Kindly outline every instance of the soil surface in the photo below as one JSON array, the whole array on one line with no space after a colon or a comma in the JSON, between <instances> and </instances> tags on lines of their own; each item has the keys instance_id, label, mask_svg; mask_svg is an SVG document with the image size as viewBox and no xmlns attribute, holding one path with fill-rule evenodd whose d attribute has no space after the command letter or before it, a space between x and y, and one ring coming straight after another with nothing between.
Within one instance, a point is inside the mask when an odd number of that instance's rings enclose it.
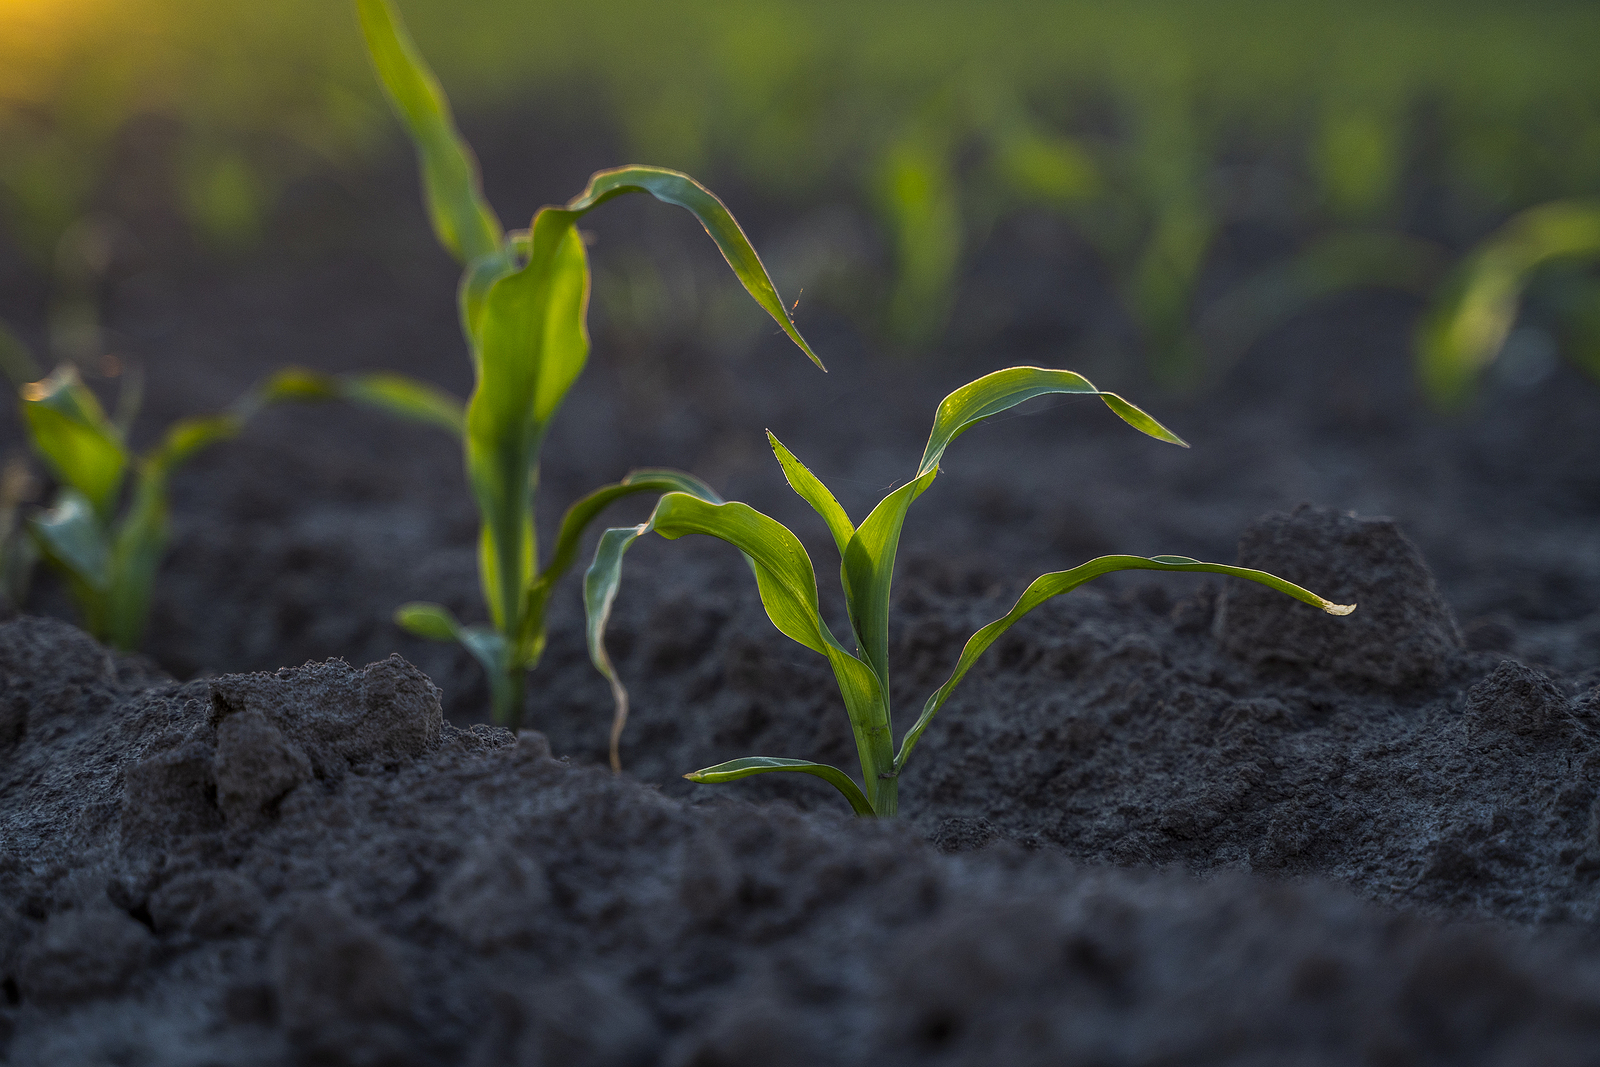
<instances>
[{"instance_id":1,"label":"soil surface","mask_svg":"<svg viewBox=\"0 0 1600 1067\"><path fill-rule=\"evenodd\" d=\"M726 290L721 262L692 220L640 201L594 216L595 353L545 448L541 528L575 497L638 466L680 466L791 525L812 551L836 633L844 630L833 548L820 522L786 487L761 431L771 427L858 518L914 468L939 398L977 375L1015 363L1071 367L1130 396L1195 445L1185 451L1139 436L1091 399L1039 403L962 436L906 524L890 642L899 729L947 674L968 634L1005 611L1031 578L1108 552L1173 553L1266 568L1359 609L1339 620L1256 587L1187 576L1107 578L1037 610L986 655L926 734L900 783L900 820L858 821L823 782L775 775L715 788L684 783L681 773L749 753L809 758L856 770L848 725L825 663L771 628L738 553L709 539L644 540L629 554L609 647L634 700L620 777L604 769L611 700L583 650L577 575L558 593L520 740L484 724L487 688L465 652L405 636L389 620L399 602L430 598L479 619L472 511L454 443L439 434L337 406L273 409L175 479L173 551L161 576L145 656L113 656L65 622L71 607L47 576L0 633L0 1057L11 1064L1429 1064L1594 1064L1600 1033L1600 389L1568 368L1493 378L1467 418L1431 416L1410 384L1410 301L1358 293L1272 332L1207 395L1169 398L1111 352L1130 336L1102 264L1057 219L1018 215L987 235L937 352L897 357L838 309L881 290L881 241L850 208L789 208L720 188L789 294L807 285L798 321L831 370L825 377ZM139 442L176 417L217 408L278 365L401 369L465 393L470 375L454 322L453 269L426 233L405 158L369 185L307 184L274 222L265 252L237 261L187 250L138 190L147 130L105 202L127 225L105 292L108 338L150 377ZM613 157L599 140L505 122L474 127L493 199L509 219L566 196ZM40 273L0 247L0 316L42 343L48 287ZM1217 253L1217 276L1244 272L1293 237L1236 230ZM638 501L608 514L612 526L641 520Z\"/></svg>"}]
</instances>

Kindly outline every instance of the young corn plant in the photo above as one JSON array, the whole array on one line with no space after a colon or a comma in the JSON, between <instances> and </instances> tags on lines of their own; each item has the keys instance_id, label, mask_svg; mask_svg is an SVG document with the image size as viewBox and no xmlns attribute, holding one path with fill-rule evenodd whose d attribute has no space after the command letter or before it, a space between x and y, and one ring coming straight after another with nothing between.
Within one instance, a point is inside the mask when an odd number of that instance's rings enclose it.
<instances>
[{"instance_id":1,"label":"young corn plant","mask_svg":"<svg viewBox=\"0 0 1600 1067\"><path fill-rule=\"evenodd\" d=\"M703 533L729 542L746 555L768 616L780 632L829 660L847 711L861 764L860 783L838 768L801 759L751 755L684 775L693 782L720 783L769 772L797 772L819 777L838 788L858 816L893 816L897 813L898 779L923 732L980 655L1017 621L1038 606L1101 575L1120 570L1208 571L1262 583L1337 616L1351 613L1355 605L1338 605L1269 573L1175 556L1110 555L1034 579L1008 614L980 629L967 641L948 680L930 696L895 751L893 745L888 658L888 619L891 584L899 539L909 506L934 482L947 446L972 425L1046 393L1096 395L1129 425L1159 440L1188 446L1141 409L1070 371L1015 367L991 373L951 393L939 405L926 449L913 479L887 495L858 527L828 489L769 432L769 440L789 484L823 519L839 550L853 649L836 638L820 614L814 566L797 537L780 523L740 502L720 503L681 493L664 494L646 523L604 532L585 582L588 645L593 663L610 681L617 704L614 729L620 729L627 712L627 695L605 650L605 630L619 585L624 554L635 541L652 531L668 539Z\"/></svg>"},{"instance_id":2,"label":"young corn plant","mask_svg":"<svg viewBox=\"0 0 1600 1067\"><path fill-rule=\"evenodd\" d=\"M83 628L97 639L123 650L136 650L144 633L155 576L167 545L170 516L168 485L173 471L208 445L235 436L262 406L277 398L271 383L250 390L225 412L182 420L170 426L157 445L138 456L127 445L128 426L137 408L136 391L125 394L116 418L110 417L72 364L63 364L48 377L19 386L21 413L31 445L59 485L50 507L25 518L33 552L62 576L80 612Z\"/></svg>"},{"instance_id":3,"label":"young corn plant","mask_svg":"<svg viewBox=\"0 0 1600 1067\"><path fill-rule=\"evenodd\" d=\"M589 345L586 321L591 271L577 224L588 212L620 194L643 193L690 211L703 225L746 290L813 362L822 366L792 322L767 272L739 225L720 200L688 175L653 167L633 166L597 172L582 193L563 207L542 208L528 229L507 233L482 194L474 156L455 126L446 96L412 42L390 0L355 0L368 50L389 100L408 130L418 153L427 210L440 243L465 266L459 290L459 316L477 376L474 391L465 406L431 387L392 375L331 379L301 372L302 395L337 395L374 404L458 432L463 442L467 476L481 516L479 572L490 623L463 625L442 605L414 602L398 609L398 624L422 637L461 643L487 671L494 721L515 730L520 726L527 673L536 666L546 645L545 608L554 586L575 561L584 532L610 502L630 494L671 492L720 503L708 487L685 473L644 469L592 492L567 509L550 556L539 564L534 506L542 444L557 409L587 360Z\"/></svg>"},{"instance_id":4,"label":"young corn plant","mask_svg":"<svg viewBox=\"0 0 1600 1067\"><path fill-rule=\"evenodd\" d=\"M1522 211L1484 241L1448 277L1416 330L1416 373L1429 401L1440 410L1459 410L1472 399L1483 371L1499 357L1516 323L1528 288L1548 269L1600 263L1600 199L1557 200ZM1557 310L1563 313L1566 348L1573 363L1600 379L1600 286L1591 275L1570 275Z\"/></svg>"}]
</instances>

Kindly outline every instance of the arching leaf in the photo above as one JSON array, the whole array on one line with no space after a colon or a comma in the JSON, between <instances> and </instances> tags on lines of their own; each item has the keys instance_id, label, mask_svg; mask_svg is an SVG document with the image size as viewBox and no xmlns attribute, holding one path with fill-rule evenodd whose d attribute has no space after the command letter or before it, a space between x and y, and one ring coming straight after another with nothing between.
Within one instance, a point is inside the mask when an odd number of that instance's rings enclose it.
<instances>
[{"instance_id":1,"label":"arching leaf","mask_svg":"<svg viewBox=\"0 0 1600 1067\"><path fill-rule=\"evenodd\" d=\"M1097 558L1070 570L1045 574L1031 583L1007 615L983 627L968 640L950 677L929 699L918 719L903 739L894 766L900 770L928 724L979 656L1016 622L1049 599L1068 593L1096 577L1116 571L1134 569L1217 573L1245 579L1269 586L1333 615L1346 615L1355 610L1356 605L1339 605L1292 583L1260 570L1203 562L1180 556L1141 557L1125 555L1112 555Z\"/></svg>"},{"instance_id":2,"label":"arching leaf","mask_svg":"<svg viewBox=\"0 0 1600 1067\"><path fill-rule=\"evenodd\" d=\"M856 815L869 816L877 814L859 786L842 770L828 765L802 760L760 756L737 759L683 775L685 779L699 783L725 783L758 774L776 772L794 772L814 775L833 785L846 797Z\"/></svg>"}]
</instances>

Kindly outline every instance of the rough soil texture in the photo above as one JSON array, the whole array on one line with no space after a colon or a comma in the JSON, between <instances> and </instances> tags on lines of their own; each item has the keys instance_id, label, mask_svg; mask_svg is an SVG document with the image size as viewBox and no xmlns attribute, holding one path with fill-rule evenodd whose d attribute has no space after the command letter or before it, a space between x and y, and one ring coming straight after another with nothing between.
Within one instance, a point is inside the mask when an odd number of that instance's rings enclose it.
<instances>
[{"instance_id":1,"label":"rough soil texture","mask_svg":"<svg viewBox=\"0 0 1600 1067\"><path fill-rule=\"evenodd\" d=\"M1136 575L1101 581L1039 609L985 656L925 735L902 779L897 823L855 822L824 783L775 775L712 789L681 781L683 771L758 752L854 765L853 744L825 663L771 629L737 553L702 539L644 541L629 555L609 646L634 698L621 778L603 770L610 700L581 648L576 581L557 597L521 740L482 724L485 686L465 653L403 636L387 619L400 601L433 598L478 619L473 516L450 441L339 407L274 410L177 478L174 551L162 575L146 657L113 657L59 618L71 610L49 580L0 632L0 1058L10 1064L1263 1064L1591 1064L1600 1036L1600 389L1563 368L1536 382L1495 378L1469 419L1430 417L1411 391L1406 352L1412 305L1367 293L1278 330L1204 398L1165 399L1126 364L1095 354L1127 328L1089 252L1050 218L1023 216L999 226L962 291L951 343L918 363L882 354L822 303L799 321L832 369L824 378L752 318L668 317L636 330L620 297L625 249L640 241L666 275L707 287L723 268L696 226L644 203L596 217L596 353L545 450L543 527L579 494L636 466L680 465L793 526L813 553L834 631L844 631L831 541L783 481L760 432L770 426L858 518L913 469L938 398L979 373L1017 363L1072 366L1140 401L1196 446L1187 452L1141 438L1091 401L1044 404L961 437L907 524L890 641L899 727L944 678L968 634L1005 611L1031 577L1109 551L1170 552L1264 568L1359 608L1340 620L1245 583ZM430 249L405 161L374 191L308 187L285 213L270 253L231 267L148 249L108 290L108 324L123 355L148 363L152 399L139 440L174 416L218 407L273 366L393 367L466 390L448 263ZM549 156L478 129L490 190L509 217L568 194L610 156L571 149ZM870 259L873 235L854 215L798 216L721 189L791 293L823 232ZM37 341L45 316L41 277L0 248L0 313ZM1271 239L1240 232L1222 249L1218 272L1246 270ZM508 172L540 192L497 189Z\"/></svg>"}]
</instances>

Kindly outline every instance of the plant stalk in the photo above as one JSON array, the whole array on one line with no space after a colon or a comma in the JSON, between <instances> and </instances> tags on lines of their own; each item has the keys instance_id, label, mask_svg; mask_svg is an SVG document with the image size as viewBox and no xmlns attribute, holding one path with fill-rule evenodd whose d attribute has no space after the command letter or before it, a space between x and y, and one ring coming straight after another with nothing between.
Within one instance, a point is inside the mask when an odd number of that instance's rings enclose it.
<instances>
[{"instance_id":1,"label":"plant stalk","mask_svg":"<svg viewBox=\"0 0 1600 1067\"><path fill-rule=\"evenodd\" d=\"M491 685L491 695L492 713L495 723L517 734L520 729L526 690L527 668L519 663L510 663L502 677L502 685Z\"/></svg>"}]
</instances>

